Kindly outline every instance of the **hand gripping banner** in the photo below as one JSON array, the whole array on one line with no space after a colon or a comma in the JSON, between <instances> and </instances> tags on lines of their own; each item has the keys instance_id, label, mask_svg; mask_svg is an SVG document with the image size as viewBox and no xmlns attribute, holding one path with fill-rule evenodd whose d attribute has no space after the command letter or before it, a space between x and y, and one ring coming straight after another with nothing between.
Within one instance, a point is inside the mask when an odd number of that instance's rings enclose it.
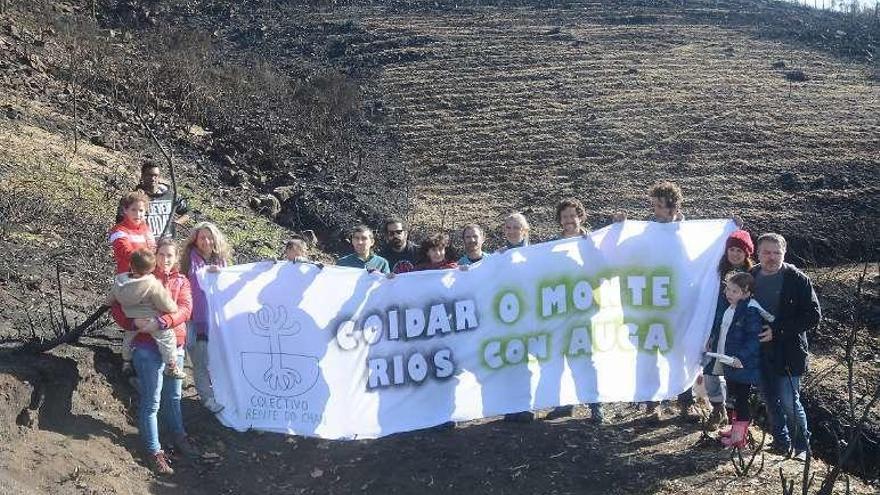
<instances>
[{"instance_id":1,"label":"hand gripping banner","mask_svg":"<svg viewBox=\"0 0 880 495\"><path fill-rule=\"evenodd\" d=\"M719 283L717 267L734 222L721 220L700 220L666 224L628 221L597 230L587 236L539 244L490 256L468 270L423 271L399 275L393 279L355 269L285 262L231 266L216 274L201 273L210 308L209 368L217 401L225 406L218 418L236 430L254 429L337 439L371 438L445 423L568 404L621 401L625 402L670 399L691 386L699 370L702 352L715 312Z\"/></svg>"}]
</instances>

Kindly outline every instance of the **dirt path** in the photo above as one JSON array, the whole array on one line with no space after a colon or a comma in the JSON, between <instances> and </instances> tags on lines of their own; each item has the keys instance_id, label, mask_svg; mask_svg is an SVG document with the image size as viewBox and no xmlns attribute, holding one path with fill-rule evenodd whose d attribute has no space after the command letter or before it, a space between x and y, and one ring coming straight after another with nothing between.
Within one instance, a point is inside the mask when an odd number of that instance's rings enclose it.
<instances>
[{"instance_id":1,"label":"dirt path","mask_svg":"<svg viewBox=\"0 0 880 495\"><path fill-rule=\"evenodd\" d=\"M376 440L354 441L331 441L254 432L238 433L222 426L196 402L192 385L186 386L183 407L186 428L205 456L193 464L175 455L175 476L154 479L143 465L133 417L136 397L118 373L119 356L87 343L90 347L70 348L27 364L0 368L0 422L8 431L0 430L0 486L4 493L137 493L237 494L414 493L568 493L591 494L622 493L778 493L778 467L792 477L798 477L802 464L768 454L761 474L736 478L728 453L716 445L700 443L700 427L670 414L661 423L651 423L632 405L616 404L606 407L607 423L601 427L590 422L585 411L576 408L575 418L522 424L506 423L494 418L460 424L453 431L417 431ZM35 386L39 403L30 414L31 426L9 424L15 392L25 391ZM856 482L854 493L872 493L873 489ZM26 406L32 391L17 399Z\"/></svg>"}]
</instances>

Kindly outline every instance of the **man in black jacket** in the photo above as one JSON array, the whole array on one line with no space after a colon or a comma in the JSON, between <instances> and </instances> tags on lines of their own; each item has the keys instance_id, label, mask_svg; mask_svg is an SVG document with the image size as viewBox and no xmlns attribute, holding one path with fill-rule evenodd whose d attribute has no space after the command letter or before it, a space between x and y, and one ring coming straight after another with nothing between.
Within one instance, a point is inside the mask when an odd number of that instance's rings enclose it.
<instances>
[{"instance_id":1,"label":"man in black jacket","mask_svg":"<svg viewBox=\"0 0 880 495\"><path fill-rule=\"evenodd\" d=\"M418 252L418 246L408 240L408 232L405 224L401 219L391 218L385 221L383 231L385 241L385 245L378 250L377 254L388 261L391 271L396 274L409 272L414 270L416 265L421 261Z\"/></svg>"},{"instance_id":2,"label":"man in black jacket","mask_svg":"<svg viewBox=\"0 0 880 495\"><path fill-rule=\"evenodd\" d=\"M800 386L802 378L808 369L808 345L807 332L816 328L821 319L821 309L810 279L796 267L783 262L786 250L786 240L779 234L767 233L760 236L757 241L757 251L759 263L751 272L756 282L754 297L764 308L775 316L774 322L770 324L773 339L762 347L762 387L773 432L774 441L771 447L779 452L789 452L793 446L795 459L805 460L809 454L809 443L810 433L805 412L800 400Z\"/></svg>"}]
</instances>

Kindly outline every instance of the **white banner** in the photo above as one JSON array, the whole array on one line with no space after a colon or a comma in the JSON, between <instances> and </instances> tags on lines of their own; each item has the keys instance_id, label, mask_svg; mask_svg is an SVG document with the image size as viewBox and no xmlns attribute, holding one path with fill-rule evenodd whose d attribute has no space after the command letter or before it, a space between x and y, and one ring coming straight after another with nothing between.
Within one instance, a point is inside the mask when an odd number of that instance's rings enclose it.
<instances>
[{"instance_id":1,"label":"white banner","mask_svg":"<svg viewBox=\"0 0 880 495\"><path fill-rule=\"evenodd\" d=\"M544 243L491 256L468 271L450 270L407 273L393 279L356 269L283 262L231 266L216 274L202 274L211 310L209 366L217 401L226 407L218 416L224 424L238 430L255 429L338 439L371 438L440 424L560 405L594 402L659 400L674 397L692 385L714 314L719 283L717 267L727 237L735 228L731 221L704 220L665 224L627 221L595 231L588 237Z\"/></svg>"}]
</instances>

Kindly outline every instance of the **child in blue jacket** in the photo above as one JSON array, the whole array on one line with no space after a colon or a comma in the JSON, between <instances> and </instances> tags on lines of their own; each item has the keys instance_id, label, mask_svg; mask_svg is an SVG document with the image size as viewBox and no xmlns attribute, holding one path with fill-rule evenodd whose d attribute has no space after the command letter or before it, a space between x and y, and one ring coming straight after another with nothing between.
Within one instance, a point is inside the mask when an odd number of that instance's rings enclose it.
<instances>
[{"instance_id":1,"label":"child in blue jacket","mask_svg":"<svg viewBox=\"0 0 880 495\"><path fill-rule=\"evenodd\" d=\"M728 394L734 398L736 417L728 436L722 437L722 443L728 447L742 448L746 445L750 422L749 399L752 388L759 383L760 373L760 343L758 335L762 330L763 320L773 321L773 316L764 310L752 297L754 289L754 278L748 273L735 273L726 278L725 297L730 305L725 311L719 322L716 353L725 355L727 359L722 360L724 376L727 383Z\"/></svg>"}]
</instances>

